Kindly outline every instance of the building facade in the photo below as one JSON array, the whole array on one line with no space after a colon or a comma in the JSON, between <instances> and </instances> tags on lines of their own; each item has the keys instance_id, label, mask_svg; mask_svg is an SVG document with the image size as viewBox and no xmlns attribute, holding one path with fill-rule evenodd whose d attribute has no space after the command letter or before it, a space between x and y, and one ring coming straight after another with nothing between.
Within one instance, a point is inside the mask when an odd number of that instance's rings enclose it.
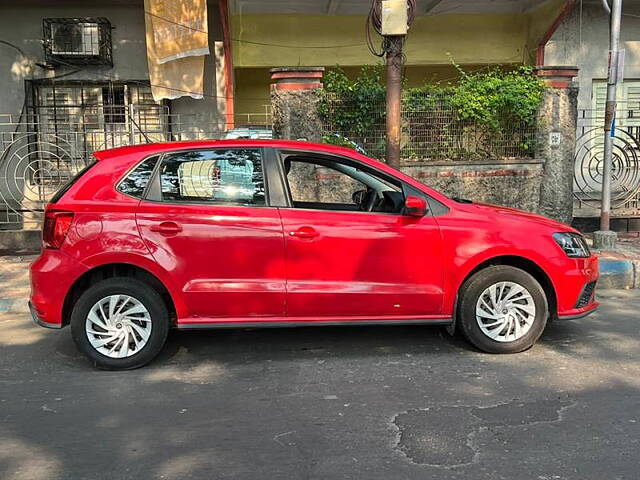
<instances>
[{"instance_id":1,"label":"building facade","mask_svg":"<svg viewBox=\"0 0 640 480\"><path fill-rule=\"evenodd\" d=\"M579 68L575 82L579 85L578 108L578 126L575 165L575 193L576 201L574 213L577 217L592 218L599 215L602 176L603 132L608 66L609 34L609 16L600 0L578 0L571 2L562 19L555 27L543 52L544 63L550 65L573 65ZM613 192L612 213L616 220L614 225L615 229L639 231L640 223L637 219L640 215L640 0L624 0L620 44L624 52L624 61L618 74L617 108L614 147L612 188Z\"/></svg>"},{"instance_id":2,"label":"building facade","mask_svg":"<svg viewBox=\"0 0 640 480\"><path fill-rule=\"evenodd\" d=\"M149 81L145 35L145 2L141 0L19 0L8 0L0 4L0 191L0 229L12 229L38 225L41 208L52 193L84 164L92 151L131 143L222 136L231 128L270 124L270 68L285 66L343 67L349 75L381 60L369 53L363 29L371 3L367 0L207 0L209 52L205 59L203 99L184 98L154 102ZM494 65L513 66L534 64L551 31L567 11L568 0L426 0L417 2L418 11L407 40L405 74L408 85L455 80L459 75L454 63L470 71ZM64 40L65 28L53 31L46 22L62 20L76 23L107 22L109 35L109 58L101 64L79 63L67 55L65 62L50 62L47 49L91 43L93 33L72 33ZM548 45L547 59L554 58Z\"/></svg>"}]
</instances>

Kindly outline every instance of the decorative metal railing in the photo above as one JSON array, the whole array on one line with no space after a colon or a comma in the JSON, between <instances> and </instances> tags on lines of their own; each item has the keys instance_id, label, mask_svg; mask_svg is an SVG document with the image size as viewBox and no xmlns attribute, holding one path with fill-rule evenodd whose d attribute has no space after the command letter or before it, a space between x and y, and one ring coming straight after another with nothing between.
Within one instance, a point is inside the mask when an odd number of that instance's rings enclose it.
<instances>
[{"instance_id":1,"label":"decorative metal railing","mask_svg":"<svg viewBox=\"0 0 640 480\"><path fill-rule=\"evenodd\" d=\"M151 104L147 105L102 105L89 108L70 105L51 107L30 107L21 115L0 114L0 229L35 228L40 224L44 207L51 196L85 166L94 151L126 145L153 142L211 138L221 138L225 133L225 126L218 116L205 114L171 114L166 106Z\"/></svg>"},{"instance_id":2,"label":"decorative metal railing","mask_svg":"<svg viewBox=\"0 0 640 480\"><path fill-rule=\"evenodd\" d=\"M640 216L640 103L619 103L616 115L616 126L613 141L612 176L612 215L619 217ZM580 110L578 116L578 126L575 157L574 194L574 216L583 217L597 216L600 207L604 150L604 117L602 111L588 110Z\"/></svg>"}]
</instances>

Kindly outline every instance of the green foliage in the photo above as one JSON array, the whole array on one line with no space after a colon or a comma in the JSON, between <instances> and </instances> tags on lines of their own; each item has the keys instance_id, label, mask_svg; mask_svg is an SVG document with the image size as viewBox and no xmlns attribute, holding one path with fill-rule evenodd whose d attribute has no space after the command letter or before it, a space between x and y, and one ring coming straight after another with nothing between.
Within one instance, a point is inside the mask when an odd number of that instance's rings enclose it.
<instances>
[{"instance_id":1,"label":"green foliage","mask_svg":"<svg viewBox=\"0 0 640 480\"><path fill-rule=\"evenodd\" d=\"M497 68L471 73L454 64L461 76L456 83L426 85L421 87L404 89L402 110L403 122L403 157L458 158L471 158L475 156L533 156L533 142L537 110L542 100L544 85L529 66L506 71ZM320 102L320 114L325 124L325 131L347 136L380 158L384 150L385 88L381 81L382 66L364 67L357 78L350 80L341 68L326 73L324 81L324 89Z\"/></svg>"},{"instance_id":2,"label":"green foliage","mask_svg":"<svg viewBox=\"0 0 640 480\"><path fill-rule=\"evenodd\" d=\"M458 85L452 89L451 104L455 109L460 120L486 126L497 132L511 129L518 124L531 125L535 124L535 115L543 96L544 86L541 80L533 74L533 70L529 67L521 67L515 70L506 72L497 69L493 69L483 73L468 74L464 73Z\"/></svg>"},{"instance_id":3,"label":"green foliage","mask_svg":"<svg viewBox=\"0 0 640 480\"><path fill-rule=\"evenodd\" d=\"M349 79L341 68L327 72L323 80L324 87L319 106L320 115L327 122L331 122L331 128L348 136L360 137L369 133L372 127L378 123L384 122L384 106L386 91L381 81L382 68L378 66L365 66L354 80Z\"/></svg>"}]
</instances>

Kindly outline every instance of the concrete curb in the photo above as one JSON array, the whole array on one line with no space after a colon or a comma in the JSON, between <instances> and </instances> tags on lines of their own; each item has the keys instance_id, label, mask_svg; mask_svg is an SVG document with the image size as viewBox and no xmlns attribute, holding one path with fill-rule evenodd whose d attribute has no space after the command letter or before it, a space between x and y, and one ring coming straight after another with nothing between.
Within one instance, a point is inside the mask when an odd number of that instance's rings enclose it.
<instances>
[{"instance_id":1,"label":"concrete curb","mask_svg":"<svg viewBox=\"0 0 640 480\"><path fill-rule=\"evenodd\" d=\"M640 287L640 260L633 260L603 257L599 257L600 278L598 284L598 289L631 289Z\"/></svg>"},{"instance_id":2,"label":"concrete curb","mask_svg":"<svg viewBox=\"0 0 640 480\"><path fill-rule=\"evenodd\" d=\"M41 231L39 230L0 230L0 251L21 251L38 252L41 247Z\"/></svg>"}]
</instances>

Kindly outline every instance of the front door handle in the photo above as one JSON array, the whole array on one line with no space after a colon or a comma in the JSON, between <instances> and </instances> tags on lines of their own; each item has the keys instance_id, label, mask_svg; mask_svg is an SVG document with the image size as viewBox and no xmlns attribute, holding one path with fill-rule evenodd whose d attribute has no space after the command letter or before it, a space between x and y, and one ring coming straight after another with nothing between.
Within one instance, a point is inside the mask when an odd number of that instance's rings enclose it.
<instances>
[{"instance_id":1,"label":"front door handle","mask_svg":"<svg viewBox=\"0 0 640 480\"><path fill-rule=\"evenodd\" d=\"M313 228L308 226L304 226L294 231L289 232L289 235L297 238L306 239L313 239L319 235L317 231Z\"/></svg>"},{"instance_id":2,"label":"front door handle","mask_svg":"<svg viewBox=\"0 0 640 480\"><path fill-rule=\"evenodd\" d=\"M151 231L159 233L163 235L174 235L179 233L182 231L182 227L174 222L166 221L156 225L152 225L150 228Z\"/></svg>"}]
</instances>

